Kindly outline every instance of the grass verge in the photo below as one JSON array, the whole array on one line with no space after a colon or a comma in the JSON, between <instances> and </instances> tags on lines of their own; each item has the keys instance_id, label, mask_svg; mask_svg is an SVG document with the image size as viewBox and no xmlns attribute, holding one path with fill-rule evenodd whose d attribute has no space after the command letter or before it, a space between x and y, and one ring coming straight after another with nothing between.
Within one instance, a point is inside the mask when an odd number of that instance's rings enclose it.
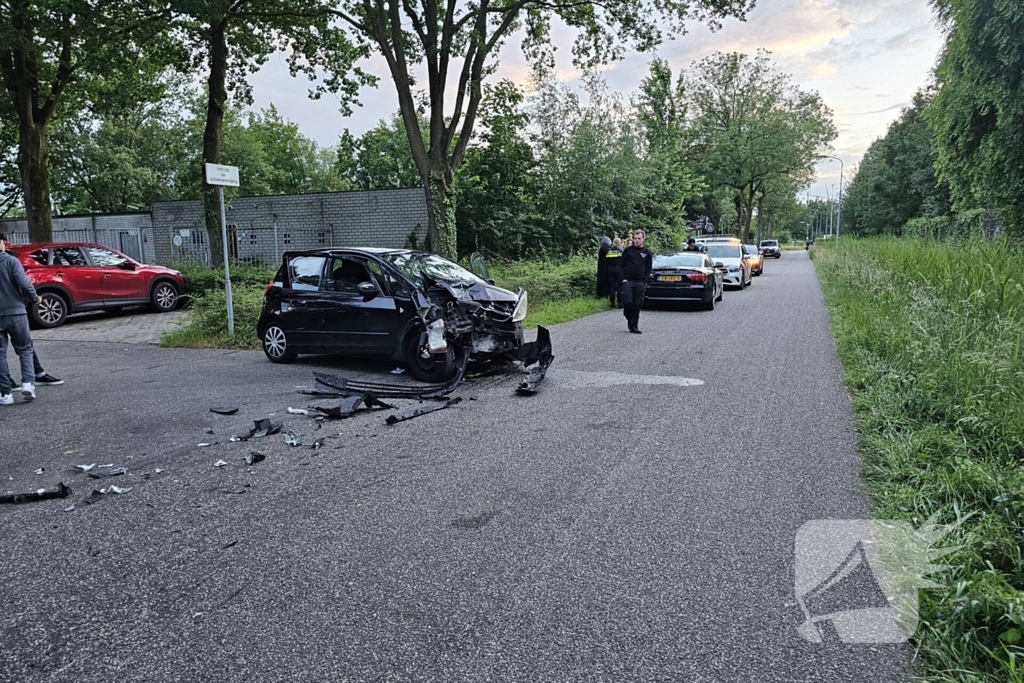
<instances>
[{"instance_id":1,"label":"grass verge","mask_svg":"<svg viewBox=\"0 0 1024 683\"><path fill-rule=\"evenodd\" d=\"M523 324L525 329L532 329L540 325L547 327L557 324L572 321L593 314L609 310L609 304L607 299L585 298L575 298L567 301L555 302L556 301L543 302L536 306L530 305L527 316Z\"/></svg>"},{"instance_id":2,"label":"grass verge","mask_svg":"<svg viewBox=\"0 0 1024 683\"><path fill-rule=\"evenodd\" d=\"M1024 254L1001 244L972 243L946 244L912 240L846 240L837 248L811 248L830 311L833 331L858 420L865 482L878 518L908 520L918 526L936 512L943 523L974 515L940 545L963 547L939 561L951 568L932 577L944 587L920 591L919 673L925 681L1024 682L1024 560L1024 467L1024 357L1021 353L1024 336Z\"/></svg>"}]
</instances>

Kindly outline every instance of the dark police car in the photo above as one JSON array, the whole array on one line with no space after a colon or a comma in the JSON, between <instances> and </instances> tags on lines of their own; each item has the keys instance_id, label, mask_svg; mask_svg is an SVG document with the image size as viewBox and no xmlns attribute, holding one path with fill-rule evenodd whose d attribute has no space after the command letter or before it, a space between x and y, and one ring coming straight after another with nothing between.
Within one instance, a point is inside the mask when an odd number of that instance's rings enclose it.
<instances>
[{"instance_id":1,"label":"dark police car","mask_svg":"<svg viewBox=\"0 0 1024 683\"><path fill-rule=\"evenodd\" d=\"M373 248L340 248L286 253L278 273L267 288L258 330L267 359L277 363L291 362L300 353L341 353L364 356L399 357L417 379L429 382L444 381L454 372L456 349L468 348L470 363L504 355L514 359L523 343L522 323L527 311L527 293L514 294L435 254L417 251Z\"/></svg>"}]
</instances>

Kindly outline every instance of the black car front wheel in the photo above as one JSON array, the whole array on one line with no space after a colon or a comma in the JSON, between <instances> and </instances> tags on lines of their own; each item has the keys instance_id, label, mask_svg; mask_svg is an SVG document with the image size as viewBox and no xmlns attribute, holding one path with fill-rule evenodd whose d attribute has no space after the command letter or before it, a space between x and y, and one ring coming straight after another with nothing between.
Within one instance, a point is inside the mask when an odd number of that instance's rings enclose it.
<instances>
[{"instance_id":1,"label":"black car front wheel","mask_svg":"<svg viewBox=\"0 0 1024 683\"><path fill-rule=\"evenodd\" d=\"M270 361L277 363L289 363L295 360L297 353L291 349L285 332L277 322L272 322L264 330L262 336L262 346L265 354Z\"/></svg>"},{"instance_id":2,"label":"black car front wheel","mask_svg":"<svg viewBox=\"0 0 1024 683\"><path fill-rule=\"evenodd\" d=\"M52 292L45 292L40 295L42 301L37 305L31 306L30 311L31 321L35 327L47 329L58 327L64 323L68 314L68 305L66 300L59 294Z\"/></svg>"},{"instance_id":3,"label":"black car front wheel","mask_svg":"<svg viewBox=\"0 0 1024 683\"><path fill-rule=\"evenodd\" d=\"M447 380L455 370L455 352L450 344L444 353L438 354L429 354L424 359L420 344L420 332L413 331L407 337L404 350L404 355L408 369L415 378L421 381L431 383L438 383Z\"/></svg>"}]
</instances>

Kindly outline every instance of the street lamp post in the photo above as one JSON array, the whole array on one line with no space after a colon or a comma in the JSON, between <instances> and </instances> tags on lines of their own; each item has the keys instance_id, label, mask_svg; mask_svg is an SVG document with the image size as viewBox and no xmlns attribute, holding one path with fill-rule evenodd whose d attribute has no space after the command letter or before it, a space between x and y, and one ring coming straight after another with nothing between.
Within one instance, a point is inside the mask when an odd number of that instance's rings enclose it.
<instances>
[{"instance_id":1,"label":"street lamp post","mask_svg":"<svg viewBox=\"0 0 1024 683\"><path fill-rule=\"evenodd\" d=\"M837 160L841 165L838 201L837 208L837 224L835 230L835 236L836 244L838 247L839 230L841 223L842 194L843 186L844 163L839 157L831 155L820 155L818 158L826 159L825 158Z\"/></svg>"}]
</instances>

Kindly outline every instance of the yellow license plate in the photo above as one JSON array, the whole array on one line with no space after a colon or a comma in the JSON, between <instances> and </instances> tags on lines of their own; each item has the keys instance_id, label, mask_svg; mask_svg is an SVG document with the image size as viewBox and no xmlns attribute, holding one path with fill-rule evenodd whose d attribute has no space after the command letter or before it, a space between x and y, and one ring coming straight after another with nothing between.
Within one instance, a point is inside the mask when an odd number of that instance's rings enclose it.
<instances>
[{"instance_id":1,"label":"yellow license plate","mask_svg":"<svg viewBox=\"0 0 1024 683\"><path fill-rule=\"evenodd\" d=\"M659 281L664 282L682 282L682 276L673 275L671 276L659 276Z\"/></svg>"}]
</instances>

